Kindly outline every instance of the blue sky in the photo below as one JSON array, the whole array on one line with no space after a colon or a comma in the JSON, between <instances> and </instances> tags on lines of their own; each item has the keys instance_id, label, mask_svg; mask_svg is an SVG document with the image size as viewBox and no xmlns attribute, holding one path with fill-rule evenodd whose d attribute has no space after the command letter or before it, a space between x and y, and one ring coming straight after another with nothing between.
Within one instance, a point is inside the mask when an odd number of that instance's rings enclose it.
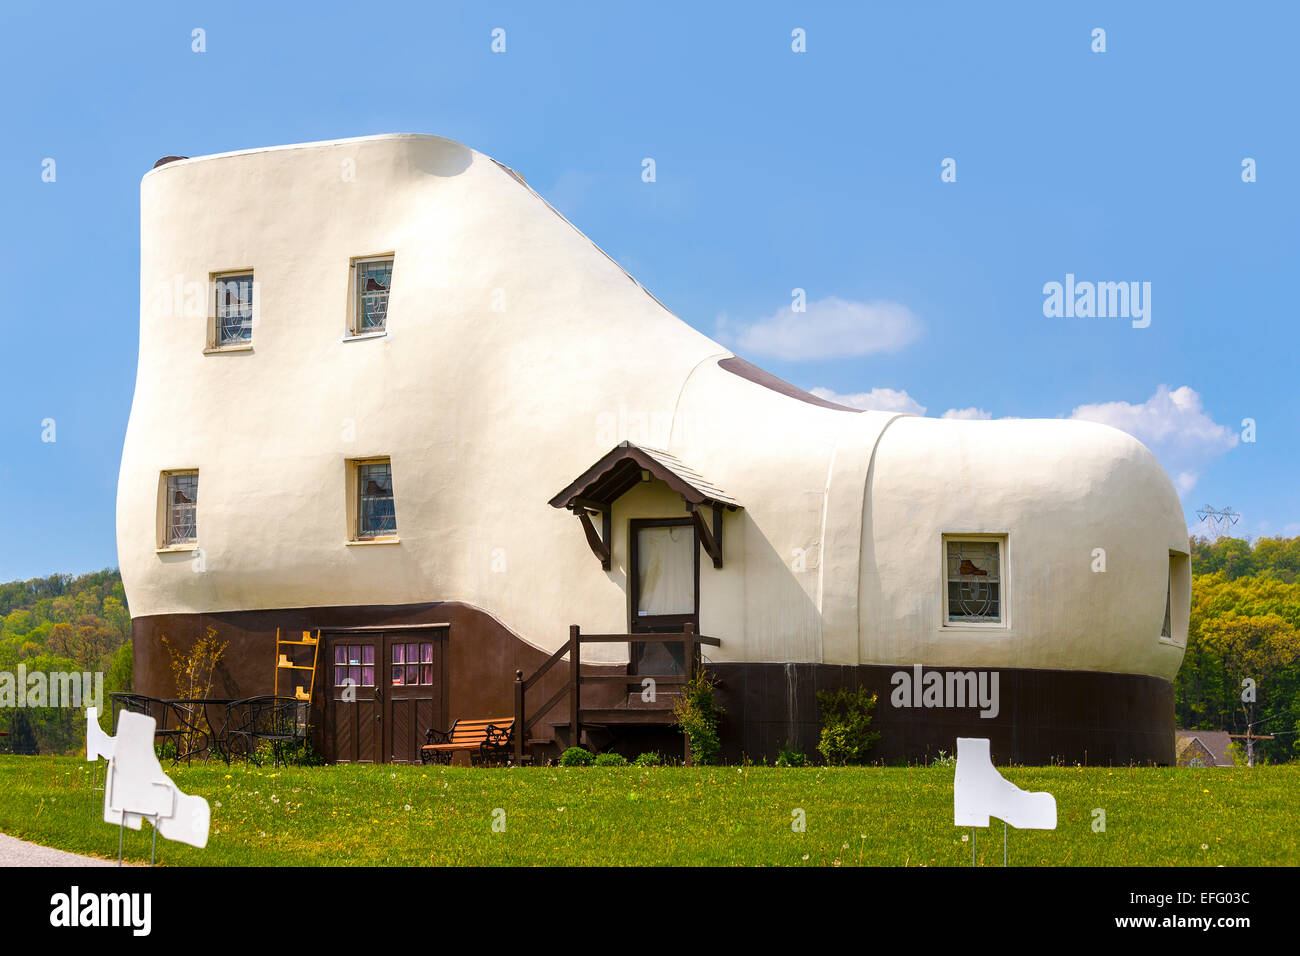
<instances>
[{"instance_id":1,"label":"blue sky","mask_svg":"<svg viewBox=\"0 0 1300 956\"><path fill-rule=\"evenodd\" d=\"M10 4L0 8L0 74L10 92L0 162L0 277L8 294L0 311L0 580L116 565L114 500L138 347L138 182L157 158L398 131L438 133L508 163L682 318L784 378L862 404L1001 417L1089 416L1128 428L1150 445L1182 487L1190 524L1199 505L1233 506L1244 534L1300 534L1296 295L1289 285L1300 272L1300 185L1292 168L1300 152L1294 105L1300 70L1293 46L1300 19L1293 4L1253 4L1246 16L1199 4L745 4L503 4ZM1151 283L1150 320L1045 317L1043 286L1070 274L1082 281ZM805 289L807 312L792 313L792 289ZM505 29L506 52L491 52L493 28ZM191 51L193 29L206 31L206 53ZM806 31L806 53L791 50L793 29ZM956 182L940 181L944 159L955 160ZM1244 418L1256 420L1256 441L1241 441ZM1242 182L1242 161L1255 159L1256 182ZM1094 28L1105 29L1106 52L1092 52ZM643 159L655 159L655 182L642 182ZM42 182L44 159L55 159L55 182ZM54 419L56 441L42 441L43 420Z\"/></svg>"}]
</instances>

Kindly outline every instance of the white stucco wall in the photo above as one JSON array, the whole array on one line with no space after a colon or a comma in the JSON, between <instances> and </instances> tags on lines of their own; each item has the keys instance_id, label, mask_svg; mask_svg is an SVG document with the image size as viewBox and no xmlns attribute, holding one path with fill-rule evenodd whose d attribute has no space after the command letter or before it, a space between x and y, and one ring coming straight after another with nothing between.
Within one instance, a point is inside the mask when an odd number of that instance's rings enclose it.
<instances>
[{"instance_id":1,"label":"white stucco wall","mask_svg":"<svg viewBox=\"0 0 1300 956\"><path fill-rule=\"evenodd\" d=\"M622 438L670 450L745 506L726 516L724 569L701 561L701 630L724 640L714 659L851 663L949 663L1112 670L1172 677L1183 652L1159 641L1169 549L1187 551L1186 533L1172 484L1148 452L1120 431L1070 422L949 422L825 409L784 396L717 367L730 352L676 318L504 168L483 155L438 137L399 135L243 152L169 163L145 175L141 187L141 359L118 487L119 559L133 614L454 600L481 606L533 644L553 649L574 622L593 632L627 629L627 519L685 514L679 499L660 485L640 487L616 503L612 570L602 571L571 514L548 507L547 500ZM939 627L941 534L969 530L1007 533L1010 541L1009 626L1001 633L953 633ZM206 301L210 273L254 269L258 317L251 351L206 355L207 318L161 302L157 290L190 283ZM368 456L391 457L400 542L348 544L345 461ZM350 259L384 252L396 255L386 337L345 343ZM158 473L199 468L198 535L203 571L190 551L158 551ZM1099 576L1088 569L1091 548L1107 547L1110 571Z\"/></svg>"}]
</instances>

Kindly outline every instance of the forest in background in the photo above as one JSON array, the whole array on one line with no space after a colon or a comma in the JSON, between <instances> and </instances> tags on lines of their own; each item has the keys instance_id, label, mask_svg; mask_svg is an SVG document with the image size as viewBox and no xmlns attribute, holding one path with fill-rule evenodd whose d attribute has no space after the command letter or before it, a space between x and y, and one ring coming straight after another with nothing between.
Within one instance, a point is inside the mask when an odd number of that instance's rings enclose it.
<instances>
[{"instance_id":1,"label":"forest in background","mask_svg":"<svg viewBox=\"0 0 1300 956\"><path fill-rule=\"evenodd\" d=\"M74 576L57 574L42 578L0 584L0 671L16 674L21 663L29 673L104 673L104 707L110 708L109 693L130 689L132 673L130 616L120 576L116 568ZM85 730L84 710L55 707L0 707L0 729L10 735L0 739L0 750L27 753L72 753L84 746Z\"/></svg>"},{"instance_id":2,"label":"forest in background","mask_svg":"<svg viewBox=\"0 0 1300 956\"><path fill-rule=\"evenodd\" d=\"M1250 711L1241 701L1243 678L1256 681L1253 733L1275 736L1257 746L1269 763L1300 759L1300 538L1192 540L1193 599L1187 651L1175 683L1175 713L1178 727L1245 733ZM76 576L60 575L0 584L0 671L15 673L20 662L30 672L104 672L105 706L108 693L131 689L130 616L120 577L115 568ZM75 752L84 740L84 723L79 711L48 708L0 708L0 729L11 735L0 739L0 750L49 753Z\"/></svg>"}]
</instances>

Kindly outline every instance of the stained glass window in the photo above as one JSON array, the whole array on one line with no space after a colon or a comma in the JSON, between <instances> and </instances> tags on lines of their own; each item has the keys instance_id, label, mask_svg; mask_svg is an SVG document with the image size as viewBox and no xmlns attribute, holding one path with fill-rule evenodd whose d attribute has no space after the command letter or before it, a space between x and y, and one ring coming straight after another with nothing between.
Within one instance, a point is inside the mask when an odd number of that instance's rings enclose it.
<instances>
[{"instance_id":1,"label":"stained glass window","mask_svg":"<svg viewBox=\"0 0 1300 956\"><path fill-rule=\"evenodd\" d=\"M393 266L393 258L380 259L358 260L355 264L355 286L356 292L354 333L359 334L385 330Z\"/></svg>"},{"instance_id":2,"label":"stained glass window","mask_svg":"<svg viewBox=\"0 0 1300 956\"><path fill-rule=\"evenodd\" d=\"M950 623L1000 623L1002 619L1001 547L999 541L979 540L947 540L946 547L947 620Z\"/></svg>"},{"instance_id":3,"label":"stained glass window","mask_svg":"<svg viewBox=\"0 0 1300 956\"><path fill-rule=\"evenodd\" d=\"M252 333L254 283L252 274L217 277L213 282L215 313L215 343L218 347L250 343Z\"/></svg>"},{"instance_id":4,"label":"stained glass window","mask_svg":"<svg viewBox=\"0 0 1300 956\"><path fill-rule=\"evenodd\" d=\"M358 464L357 473L359 498L358 505L358 539L392 536L397 533L391 470L391 462Z\"/></svg>"},{"instance_id":5,"label":"stained glass window","mask_svg":"<svg viewBox=\"0 0 1300 956\"><path fill-rule=\"evenodd\" d=\"M196 510L198 473L193 473L167 475L166 491L167 501L167 544L171 545L194 542L197 538L196 527Z\"/></svg>"}]
</instances>

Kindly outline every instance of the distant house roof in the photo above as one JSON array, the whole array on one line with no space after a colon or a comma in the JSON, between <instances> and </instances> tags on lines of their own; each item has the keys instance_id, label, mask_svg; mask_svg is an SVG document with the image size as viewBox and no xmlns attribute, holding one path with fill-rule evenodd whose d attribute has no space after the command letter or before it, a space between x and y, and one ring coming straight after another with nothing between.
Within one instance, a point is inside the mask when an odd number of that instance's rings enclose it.
<instances>
[{"instance_id":1,"label":"distant house roof","mask_svg":"<svg viewBox=\"0 0 1300 956\"><path fill-rule=\"evenodd\" d=\"M624 441L602 457L569 485L550 500L552 507L572 509L582 501L608 504L635 486L641 479L643 470L663 481L689 503L711 506L715 504L734 509L740 506L736 500L671 454L665 451L640 446Z\"/></svg>"},{"instance_id":2,"label":"distant house roof","mask_svg":"<svg viewBox=\"0 0 1300 956\"><path fill-rule=\"evenodd\" d=\"M1234 759L1229 749L1232 743L1232 739L1227 731L1188 730L1175 730L1175 751L1177 764L1186 766L1199 759L1200 763L1209 766L1234 766Z\"/></svg>"}]
</instances>

